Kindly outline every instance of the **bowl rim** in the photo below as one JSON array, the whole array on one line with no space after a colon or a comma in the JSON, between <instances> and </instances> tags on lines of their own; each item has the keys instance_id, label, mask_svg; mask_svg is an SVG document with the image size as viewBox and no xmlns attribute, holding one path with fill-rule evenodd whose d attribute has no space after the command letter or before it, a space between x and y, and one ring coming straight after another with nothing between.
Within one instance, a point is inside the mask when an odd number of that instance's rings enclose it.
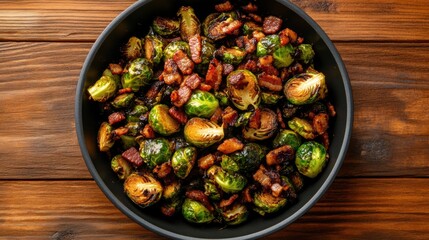
<instances>
[{"instance_id":1,"label":"bowl rim","mask_svg":"<svg viewBox=\"0 0 429 240\"><path fill-rule=\"evenodd\" d=\"M177 239L190 239L195 240L203 238L190 237L172 232L159 227L142 218L127 208L110 190L96 170L85 143L83 126L82 111L82 106L85 82L85 76L89 69L89 65L94 59L102 43L121 22L134 12L148 3L154 0L140 0L131 5L114 18L102 32L92 46L85 60L82 68L80 74L76 89L75 102L75 128L81 152L88 170L103 193L122 213L140 225L149 230L166 237ZM303 10L288 0L275 0L297 14L312 27L326 45L334 58L343 81L346 99L346 120L344 132L344 138L336 161L330 173L319 189L316 192L305 204L294 213L281 221L263 230L242 236L229 238L222 238L227 240L250 239L259 238L273 233L287 226L295 221L307 212L313 207L329 188L339 171L344 161L351 138L353 122L353 100L351 84L346 68L339 53L333 43L321 27Z\"/></svg>"}]
</instances>

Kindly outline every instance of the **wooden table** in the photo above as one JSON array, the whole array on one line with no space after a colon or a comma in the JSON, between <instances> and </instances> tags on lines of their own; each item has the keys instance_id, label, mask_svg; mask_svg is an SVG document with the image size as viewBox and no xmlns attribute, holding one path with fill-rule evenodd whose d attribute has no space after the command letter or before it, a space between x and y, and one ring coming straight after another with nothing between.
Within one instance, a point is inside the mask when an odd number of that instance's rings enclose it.
<instances>
[{"instance_id":1,"label":"wooden table","mask_svg":"<svg viewBox=\"0 0 429 240\"><path fill-rule=\"evenodd\" d=\"M318 204L303 217L283 230L271 235L267 239L343 239L429 239L429 5L427 0L404 1L400 0L292 0L318 22L334 42L347 66L353 88L355 111L353 135L347 157L337 179ZM114 17L135 1L129 0L94 1L80 0L31 1L27 0L11 1L1 0L0 5L0 183L0 239L47 239L161 239L158 235L143 228L126 217L110 203L98 188L87 170L80 152L74 128L74 105L75 89L83 62L94 40Z\"/></svg>"}]
</instances>

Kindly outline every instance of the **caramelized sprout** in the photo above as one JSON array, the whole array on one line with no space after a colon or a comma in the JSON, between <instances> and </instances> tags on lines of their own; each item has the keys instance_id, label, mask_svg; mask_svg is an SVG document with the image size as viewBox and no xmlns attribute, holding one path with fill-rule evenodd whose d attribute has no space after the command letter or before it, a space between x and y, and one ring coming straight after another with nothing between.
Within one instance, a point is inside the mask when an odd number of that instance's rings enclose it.
<instances>
[{"instance_id":1,"label":"caramelized sprout","mask_svg":"<svg viewBox=\"0 0 429 240\"><path fill-rule=\"evenodd\" d=\"M153 21L152 23L152 27L155 32L161 36L166 37L173 37L178 35L179 33L179 28L180 24L178 20L160 17L156 17Z\"/></svg>"},{"instance_id":2,"label":"caramelized sprout","mask_svg":"<svg viewBox=\"0 0 429 240\"><path fill-rule=\"evenodd\" d=\"M325 81L325 77L323 73L319 73L307 72L308 73L303 73L292 78L287 81L284 87L284 93L286 97L292 104L299 105L310 104L315 102L321 99L324 99L327 93L327 87Z\"/></svg>"},{"instance_id":3,"label":"caramelized sprout","mask_svg":"<svg viewBox=\"0 0 429 240\"><path fill-rule=\"evenodd\" d=\"M211 145L222 140L224 136L224 130L222 126L220 126L213 122L203 118L194 117L187 122L184 128L184 136L186 141L197 147L207 147Z\"/></svg>"},{"instance_id":4,"label":"caramelized sprout","mask_svg":"<svg viewBox=\"0 0 429 240\"><path fill-rule=\"evenodd\" d=\"M324 167L326 163L327 157L327 153L325 147L319 143L314 141L310 141L302 144L298 149L296 153L295 164L299 172L305 176L310 178L314 178L321 172Z\"/></svg>"},{"instance_id":5,"label":"caramelized sprout","mask_svg":"<svg viewBox=\"0 0 429 240\"><path fill-rule=\"evenodd\" d=\"M248 126L244 127L243 130L243 137L249 140L264 140L269 138L272 137L277 130L278 126L277 119L277 115L271 110L267 108L263 108L265 109L261 109L261 119L260 121L261 123L259 128L252 128Z\"/></svg>"},{"instance_id":6,"label":"caramelized sprout","mask_svg":"<svg viewBox=\"0 0 429 240\"><path fill-rule=\"evenodd\" d=\"M156 104L151 110L149 114L149 123L153 130L158 133L164 136L168 136L177 132L180 131L180 123L175 120L169 113L169 109L167 105L161 104Z\"/></svg>"},{"instance_id":7,"label":"caramelized sprout","mask_svg":"<svg viewBox=\"0 0 429 240\"><path fill-rule=\"evenodd\" d=\"M157 180L155 178L152 174L148 173L133 173L125 180L124 185L124 190L128 197L136 204L140 207L144 208L152 205L156 203L160 200L162 196L163 190L162 184Z\"/></svg>"},{"instance_id":8,"label":"caramelized sprout","mask_svg":"<svg viewBox=\"0 0 429 240\"><path fill-rule=\"evenodd\" d=\"M182 179L184 179L188 176L194 165L197 157L197 151L195 147L186 147L182 148L179 148L179 149L175 151L171 160L171 165L176 176Z\"/></svg>"},{"instance_id":9,"label":"caramelized sprout","mask_svg":"<svg viewBox=\"0 0 429 240\"><path fill-rule=\"evenodd\" d=\"M215 218L212 212L207 209L201 202L187 198L186 198L183 203L182 208L182 214L185 219L190 222L197 223L207 223L211 222Z\"/></svg>"},{"instance_id":10,"label":"caramelized sprout","mask_svg":"<svg viewBox=\"0 0 429 240\"><path fill-rule=\"evenodd\" d=\"M189 100L188 100L184 106L184 109L187 115L200 117L207 118L211 117L215 112L219 106L219 103L217 99L214 95L209 92L200 90L195 90L192 94Z\"/></svg>"},{"instance_id":11,"label":"caramelized sprout","mask_svg":"<svg viewBox=\"0 0 429 240\"><path fill-rule=\"evenodd\" d=\"M229 97L232 102L238 109L243 110L247 110L249 106L254 106L252 107L257 108L260 102L260 90L256 76L251 72L247 70L236 70L228 75L227 80L227 86Z\"/></svg>"},{"instance_id":12,"label":"caramelized sprout","mask_svg":"<svg viewBox=\"0 0 429 240\"><path fill-rule=\"evenodd\" d=\"M92 100L100 102L104 102L116 94L117 89L117 85L113 78L108 76L102 76L101 78L96 81L94 85L90 86L88 89L88 93L89 93Z\"/></svg>"},{"instance_id":13,"label":"caramelized sprout","mask_svg":"<svg viewBox=\"0 0 429 240\"><path fill-rule=\"evenodd\" d=\"M119 179L122 180L126 179L132 172L133 170L131 164L125 159L120 155L116 155L116 156L112 158L111 162L111 166L112 170L116 173Z\"/></svg>"},{"instance_id":14,"label":"caramelized sprout","mask_svg":"<svg viewBox=\"0 0 429 240\"><path fill-rule=\"evenodd\" d=\"M188 41L190 37L196 34L200 34L200 24L199 20L195 14L194 10L192 7L188 6L182 6L179 10L177 14L180 18L180 33L182 40L187 41Z\"/></svg>"},{"instance_id":15,"label":"caramelized sprout","mask_svg":"<svg viewBox=\"0 0 429 240\"><path fill-rule=\"evenodd\" d=\"M113 138L113 130L112 126L108 123L107 122L103 122L100 126L98 133L97 139L99 147L99 150L103 152L107 152L114 144L115 142Z\"/></svg>"},{"instance_id":16,"label":"caramelized sprout","mask_svg":"<svg viewBox=\"0 0 429 240\"><path fill-rule=\"evenodd\" d=\"M135 92L137 92L142 86L149 85L152 81L153 72L152 70L152 66L149 61L143 58L137 58L130 63L128 68L127 69L127 70L122 76L121 80L123 88L130 88Z\"/></svg>"}]
</instances>

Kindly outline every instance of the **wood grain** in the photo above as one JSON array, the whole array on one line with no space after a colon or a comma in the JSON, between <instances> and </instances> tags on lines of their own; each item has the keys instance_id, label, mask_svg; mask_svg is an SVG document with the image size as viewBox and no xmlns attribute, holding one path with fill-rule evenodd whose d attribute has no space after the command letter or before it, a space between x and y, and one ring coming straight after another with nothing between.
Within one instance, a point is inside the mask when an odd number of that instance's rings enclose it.
<instances>
[{"instance_id":1,"label":"wood grain","mask_svg":"<svg viewBox=\"0 0 429 240\"><path fill-rule=\"evenodd\" d=\"M345 239L425 239L427 235L426 225L429 218L429 179L403 179L337 179L323 198L303 217L286 228L266 238L269 239L305 239L317 235L319 239L334 239L340 235ZM6 239L13 237L34 239L34 237L60 239L160 239L157 235L146 230L126 217L109 202L97 187L93 181L0 181L0 237Z\"/></svg>"},{"instance_id":2,"label":"wood grain","mask_svg":"<svg viewBox=\"0 0 429 240\"><path fill-rule=\"evenodd\" d=\"M340 41L429 41L429 4L424 0L409 1L393 0L373 0L369 1L349 0L292 0L292 2L304 9L311 17L315 19L333 40ZM84 41L93 42L107 25L122 11L135 1L130 0L118 1L86 1L82 0L74 1L61 0L51 1L43 0L39 1L21 0L19 1L0 1L0 41Z\"/></svg>"}]
</instances>

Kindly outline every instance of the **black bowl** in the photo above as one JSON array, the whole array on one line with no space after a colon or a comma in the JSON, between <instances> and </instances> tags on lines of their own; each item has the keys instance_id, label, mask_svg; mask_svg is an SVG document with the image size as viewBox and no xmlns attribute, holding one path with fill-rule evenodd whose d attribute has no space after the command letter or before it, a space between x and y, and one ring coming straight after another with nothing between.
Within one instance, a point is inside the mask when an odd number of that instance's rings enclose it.
<instances>
[{"instance_id":1,"label":"black bowl","mask_svg":"<svg viewBox=\"0 0 429 240\"><path fill-rule=\"evenodd\" d=\"M180 5L192 5L200 19L214 10L207 1L147 0L140 0L121 13L102 33L93 46L87 57L82 69L76 92L75 113L76 129L79 143L86 165L98 185L111 202L126 215L144 227L157 233L171 238L182 239L245 239L258 238L277 231L291 223L308 211L328 189L340 168L345 157L351 135L353 116L353 106L350 82L344 65L335 47L323 30L305 13L299 8L286 0L266 0L259 6L262 12L282 17L289 28L295 30L299 35L304 37L306 43L312 43L316 52L315 68L326 75L329 93L337 112L337 116L333 128L333 138L329 152L330 159L326 167L319 177L300 194L296 204L274 216L268 217L254 217L242 225L222 229L218 226L194 225L186 222L180 218L170 220L160 214L148 209L141 209L131 202L124 193L121 183L111 169L106 156L98 151L96 138L100 120L98 116L98 105L88 100L86 89L96 81L108 64L118 59L119 48L133 35L144 37L154 16L163 15L174 15Z\"/></svg>"}]
</instances>

